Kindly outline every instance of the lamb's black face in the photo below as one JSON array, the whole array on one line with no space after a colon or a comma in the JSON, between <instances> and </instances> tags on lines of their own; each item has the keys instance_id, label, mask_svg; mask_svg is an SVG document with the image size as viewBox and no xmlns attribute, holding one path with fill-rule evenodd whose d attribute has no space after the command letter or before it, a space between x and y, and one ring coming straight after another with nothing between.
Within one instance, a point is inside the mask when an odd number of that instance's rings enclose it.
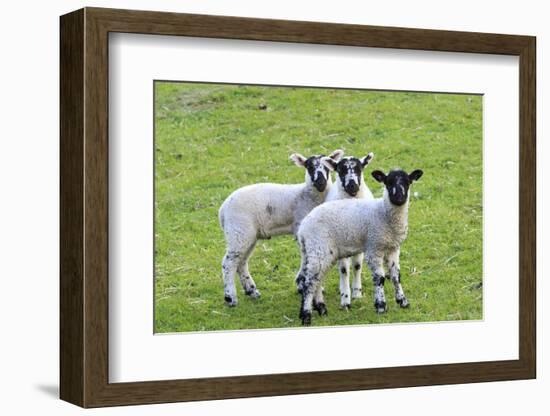
<instances>
[{"instance_id":1,"label":"lamb's black face","mask_svg":"<svg viewBox=\"0 0 550 416\"><path fill-rule=\"evenodd\" d=\"M346 157L339 161L335 169L345 191L352 197L356 196L360 188L362 173L364 167L361 161L354 157Z\"/></svg>"},{"instance_id":2,"label":"lamb's black face","mask_svg":"<svg viewBox=\"0 0 550 416\"><path fill-rule=\"evenodd\" d=\"M321 159L325 155L310 156L305 162L305 166L313 184L316 189L320 192L324 192L327 186L329 172L328 168L321 163Z\"/></svg>"},{"instance_id":3,"label":"lamb's black face","mask_svg":"<svg viewBox=\"0 0 550 416\"><path fill-rule=\"evenodd\" d=\"M386 189L387 189L390 201L395 205L401 206L407 201L409 189L411 182L407 174L403 171L391 171L387 176L385 183Z\"/></svg>"},{"instance_id":4,"label":"lamb's black face","mask_svg":"<svg viewBox=\"0 0 550 416\"><path fill-rule=\"evenodd\" d=\"M416 170L409 174L402 170L393 170L387 175L380 171L373 171L372 176L379 182L385 185L391 203L398 206L404 205L408 201L409 188L412 182L417 180L422 176L423 172L420 170Z\"/></svg>"},{"instance_id":5,"label":"lamb's black face","mask_svg":"<svg viewBox=\"0 0 550 416\"><path fill-rule=\"evenodd\" d=\"M323 162L324 159L331 159L335 165L340 160L343 155L343 150L337 149L330 154L327 158L323 155L317 155L307 158L298 153L291 154L290 158L297 166L306 169L306 181L314 185L317 191L322 192L326 191L329 179L330 181L329 173L332 168L327 167Z\"/></svg>"}]
</instances>

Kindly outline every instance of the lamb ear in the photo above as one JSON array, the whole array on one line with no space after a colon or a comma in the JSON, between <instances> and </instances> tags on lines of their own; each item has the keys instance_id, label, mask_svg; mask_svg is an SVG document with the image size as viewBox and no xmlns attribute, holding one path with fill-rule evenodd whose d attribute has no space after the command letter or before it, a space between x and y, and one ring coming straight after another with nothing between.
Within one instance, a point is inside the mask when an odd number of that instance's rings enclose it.
<instances>
[{"instance_id":1,"label":"lamb ear","mask_svg":"<svg viewBox=\"0 0 550 416\"><path fill-rule=\"evenodd\" d=\"M299 167L304 167L306 162L307 158L302 155L298 153L295 153L290 156L290 160L291 160Z\"/></svg>"},{"instance_id":2,"label":"lamb ear","mask_svg":"<svg viewBox=\"0 0 550 416\"><path fill-rule=\"evenodd\" d=\"M371 174L376 181L380 183L385 183L386 177L386 176L383 172L379 170L376 170L371 173Z\"/></svg>"},{"instance_id":3,"label":"lamb ear","mask_svg":"<svg viewBox=\"0 0 550 416\"><path fill-rule=\"evenodd\" d=\"M328 157L332 159L336 162L339 162L342 157L343 157L344 153L345 152L341 149L336 149L338 150L333 151Z\"/></svg>"},{"instance_id":4,"label":"lamb ear","mask_svg":"<svg viewBox=\"0 0 550 416\"><path fill-rule=\"evenodd\" d=\"M417 181L423 175L423 171L418 169L416 170L415 170L408 175L411 182Z\"/></svg>"},{"instance_id":5,"label":"lamb ear","mask_svg":"<svg viewBox=\"0 0 550 416\"><path fill-rule=\"evenodd\" d=\"M338 162L335 160L329 157L322 157L321 159L321 163L331 171L333 171L336 169Z\"/></svg>"},{"instance_id":6,"label":"lamb ear","mask_svg":"<svg viewBox=\"0 0 550 416\"><path fill-rule=\"evenodd\" d=\"M374 156L374 153L372 152L371 151L368 155L360 159L361 165L362 163L363 168L367 166L372 160Z\"/></svg>"}]
</instances>

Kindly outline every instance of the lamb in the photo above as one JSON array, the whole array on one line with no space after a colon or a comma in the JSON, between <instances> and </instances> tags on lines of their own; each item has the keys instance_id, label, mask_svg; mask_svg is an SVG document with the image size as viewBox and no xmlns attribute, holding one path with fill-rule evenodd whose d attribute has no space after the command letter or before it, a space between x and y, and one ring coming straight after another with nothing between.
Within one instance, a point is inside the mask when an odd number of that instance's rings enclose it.
<instances>
[{"instance_id":1,"label":"lamb","mask_svg":"<svg viewBox=\"0 0 550 416\"><path fill-rule=\"evenodd\" d=\"M230 306L237 306L237 296L234 280L235 272L239 275L245 294L253 298L259 297L260 293L249 272L248 262L258 239L268 239L274 236L286 234L296 234L301 221L311 210L324 201L332 185L332 180L328 168L321 163L322 155L316 155L308 158L296 153L289 157L299 167L305 168L305 182L300 184L285 184L259 183L243 187L233 192L222 204L219 211L219 221L224 233L227 248L222 263L222 269L224 284L224 300ZM343 156L343 150L337 149L329 157L337 161Z\"/></svg>"},{"instance_id":2,"label":"lamb","mask_svg":"<svg viewBox=\"0 0 550 416\"><path fill-rule=\"evenodd\" d=\"M363 176L363 171L373 159L374 155L372 152L360 159L348 156L338 161L336 161L328 157L322 158L322 162L331 171L337 171L338 179L327 195L326 202L340 199L355 198L370 200L374 198L372 193L365 182ZM340 275L340 303L342 308L347 309L351 308L351 299L362 298L362 289L361 274L364 252L351 257L345 258L338 261L338 268ZM354 272L351 294L350 293L350 267L353 263L353 274Z\"/></svg>"},{"instance_id":3,"label":"lamb","mask_svg":"<svg viewBox=\"0 0 550 416\"><path fill-rule=\"evenodd\" d=\"M374 288L374 306L377 313L387 312L384 290L385 275L383 265L385 260L395 291L396 302L403 308L409 307L409 303L402 289L399 260L400 246L406 237L408 226L409 186L423 175L422 170L415 170L409 174L401 170L393 170L387 175L377 170L372 172L372 176L379 182L384 184L384 196L375 200L347 199L328 202L316 208L303 219L297 234L302 256L302 264L297 279L303 282L300 315L303 325L311 325L311 312L313 308L321 315L325 315L327 311L324 301L321 283L326 273L337 260L366 252L366 263L371 271Z\"/></svg>"}]
</instances>

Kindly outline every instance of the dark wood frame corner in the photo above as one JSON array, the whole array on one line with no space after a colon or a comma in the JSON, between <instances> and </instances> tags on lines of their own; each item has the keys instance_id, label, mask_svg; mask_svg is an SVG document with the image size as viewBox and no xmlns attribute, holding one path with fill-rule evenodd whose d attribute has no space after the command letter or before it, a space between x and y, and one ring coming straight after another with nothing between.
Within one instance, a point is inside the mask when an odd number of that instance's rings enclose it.
<instances>
[{"instance_id":1,"label":"dark wood frame corner","mask_svg":"<svg viewBox=\"0 0 550 416\"><path fill-rule=\"evenodd\" d=\"M536 202L535 85L536 41L534 37L522 36L351 25L92 8L85 8L63 16L60 20L60 67L61 195L60 236L60 397L79 406L88 407L343 391L536 378L536 269ZM520 187L520 191L519 346L519 360L300 373L127 383L108 383L108 36L109 32L116 32L357 46L511 55L519 56L520 74Z\"/></svg>"}]
</instances>

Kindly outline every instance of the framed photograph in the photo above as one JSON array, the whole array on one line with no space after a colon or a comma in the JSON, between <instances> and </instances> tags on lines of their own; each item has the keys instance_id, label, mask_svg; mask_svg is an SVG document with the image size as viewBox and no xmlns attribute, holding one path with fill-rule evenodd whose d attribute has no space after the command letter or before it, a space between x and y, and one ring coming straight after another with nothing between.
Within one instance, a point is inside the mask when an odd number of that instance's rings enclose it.
<instances>
[{"instance_id":1,"label":"framed photograph","mask_svg":"<svg viewBox=\"0 0 550 416\"><path fill-rule=\"evenodd\" d=\"M83 407L92 407L526 379L536 378L536 258L535 37L92 8L84 8L61 17L61 127L60 398Z\"/></svg>"}]
</instances>

